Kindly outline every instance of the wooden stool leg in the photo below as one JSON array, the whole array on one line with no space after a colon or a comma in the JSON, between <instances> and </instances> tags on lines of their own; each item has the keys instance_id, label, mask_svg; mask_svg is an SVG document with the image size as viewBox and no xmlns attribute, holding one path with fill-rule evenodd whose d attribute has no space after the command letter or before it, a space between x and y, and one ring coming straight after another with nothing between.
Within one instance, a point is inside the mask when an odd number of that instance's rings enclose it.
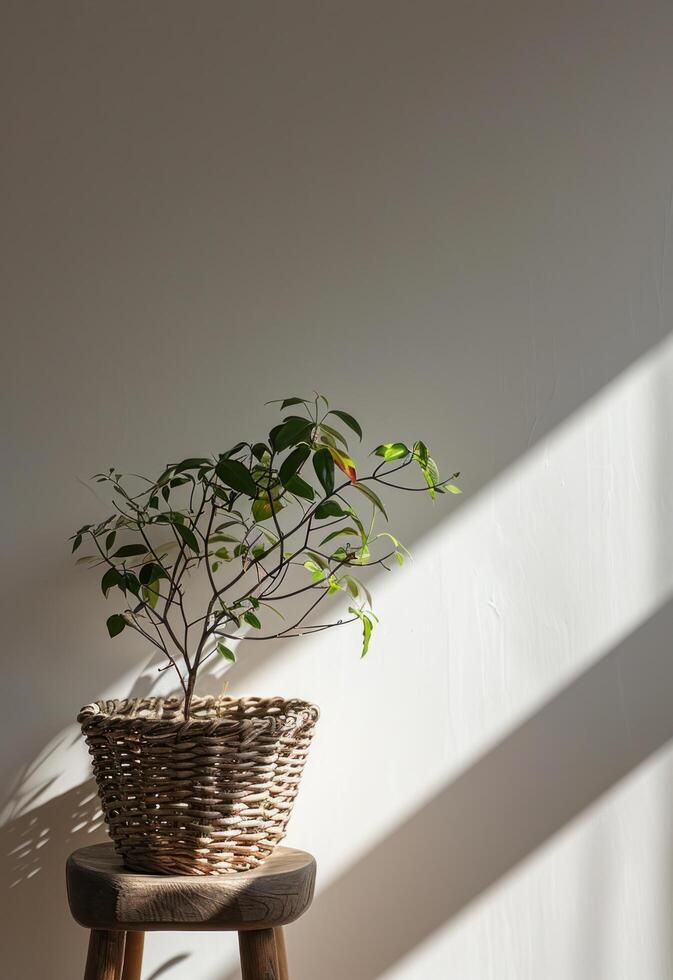
<instances>
[{"instance_id":1,"label":"wooden stool leg","mask_svg":"<svg viewBox=\"0 0 673 980\"><path fill-rule=\"evenodd\" d=\"M274 933L279 971L279 980L289 980L287 960L287 955L283 928L279 926L274 928Z\"/></svg>"},{"instance_id":2,"label":"wooden stool leg","mask_svg":"<svg viewBox=\"0 0 673 980\"><path fill-rule=\"evenodd\" d=\"M88 952L84 980L121 980L121 976L123 965L125 941L125 933L121 931L113 931L93 929L90 933Z\"/></svg>"},{"instance_id":3,"label":"wooden stool leg","mask_svg":"<svg viewBox=\"0 0 673 980\"><path fill-rule=\"evenodd\" d=\"M131 931L126 933L126 939L124 957L123 970L121 980L141 980L142 963L144 944L144 932L139 932Z\"/></svg>"},{"instance_id":4,"label":"wooden stool leg","mask_svg":"<svg viewBox=\"0 0 673 980\"><path fill-rule=\"evenodd\" d=\"M274 933L274 929L265 929L261 930L243 931L238 933L241 964L242 980L280 980Z\"/></svg>"}]
</instances>

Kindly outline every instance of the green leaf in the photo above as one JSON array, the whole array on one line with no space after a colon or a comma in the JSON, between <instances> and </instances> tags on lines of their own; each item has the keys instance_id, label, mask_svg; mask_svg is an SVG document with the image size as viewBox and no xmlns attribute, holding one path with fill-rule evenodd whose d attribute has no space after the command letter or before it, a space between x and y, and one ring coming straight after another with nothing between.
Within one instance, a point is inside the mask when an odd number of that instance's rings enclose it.
<instances>
[{"instance_id":1,"label":"green leaf","mask_svg":"<svg viewBox=\"0 0 673 980\"><path fill-rule=\"evenodd\" d=\"M147 553L148 549L145 545L139 544L131 544L123 546L116 551L112 557L117 558L123 558L139 556Z\"/></svg>"},{"instance_id":2,"label":"green leaf","mask_svg":"<svg viewBox=\"0 0 673 980\"><path fill-rule=\"evenodd\" d=\"M391 461L400 459L410 454L410 451L406 445L402 443L388 443L378 446L373 452L373 454L383 457L385 461Z\"/></svg>"},{"instance_id":3,"label":"green leaf","mask_svg":"<svg viewBox=\"0 0 673 980\"><path fill-rule=\"evenodd\" d=\"M338 431L324 422L321 422L319 428L323 441L329 443L329 439L327 436L331 437L334 442L335 447L337 441L343 445L345 449L348 449L348 445L344 436Z\"/></svg>"},{"instance_id":4,"label":"green leaf","mask_svg":"<svg viewBox=\"0 0 673 980\"><path fill-rule=\"evenodd\" d=\"M146 586L142 586L142 596L144 601L153 609L156 607L159 597L159 591L157 586L155 584L154 588Z\"/></svg>"},{"instance_id":5,"label":"green leaf","mask_svg":"<svg viewBox=\"0 0 673 980\"><path fill-rule=\"evenodd\" d=\"M437 486L440 481L439 471L435 462L431 457L428 457L425 465L421 464L421 469L425 480L428 486L428 491L432 499L435 499Z\"/></svg>"},{"instance_id":6,"label":"green leaf","mask_svg":"<svg viewBox=\"0 0 673 980\"><path fill-rule=\"evenodd\" d=\"M360 440L362 440L362 430L360 425L354 417L347 413L339 410L334 410L329 413L337 416L357 434Z\"/></svg>"},{"instance_id":7,"label":"green leaf","mask_svg":"<svg viewBox=\"0 0 673 980\"><path fill-rule=\"evenodd\" d=\"M325 544L329 541L341 536L358 536L358 531L350 527L344 527L336 530L327 535L321 542L321 546Z\"/></svg>"},{"instance_id":8,"label":"green leaf","mask_svg":"<svg viewBox=\"0 0 673 980\"><path fill-rule=\"evenodd\" d=\"M312 581L315 583L322 581L326 577L326 573L324 569L320 567L317 563L311 560L304 562L304 567L311 573Z\"/></svg>"},{"instance_id":9,"label":"green leaf","mask_svg":"<svg viewBox=\"0 0 673 980\"><path fill-rule=\"evenodd\" d=\"M234 536L224 533L217 533L209 536L209 543L240 543L240 539Z\"/></svg>"},{"instance_id":10,"label":"green leaf","mask_svg":"<svg viewBox=\"0 0 673 980\"><path fill-rule=\"evenodd\" d=\"M309 558L313 560L321 569L325 569L329 564L327 560L320 554L311 550L307 550L306 554L308 554Z\"/></svg>"},{"instance_id":11,"label":"green leaf","mask_svg":"<svg viewBox=\"0 0 673 980\"><path fill-rule=\"evenodd\" d=\"M361 610L350 606L348 611L354 614L361 620L363 628L363 641L361 653L361 657L364 657L368 651L371 636L373 628L373 623L368 614Z\"/></svg>"},{"instance_id":12,"label":"green leaf","mask_svg":"<svg viewBox=\"0 0 673 980\"><path fill-rule=\"evenodd\" d=\"M319 433L319 441L314 448L317 448L318 445L330 447L337 448L337 441L328 433L322 429L321 429Z\"/></svg>"},{"instance_id":13,"label":"green leaf","mask_svg":"<svg viewBox=\"0 0 673 980\"><path fill-rule=\"evenodd\" d=\"M334 486L334 480L335 472L334 461L331 454L327 448L320 448L313 454L313 467L320 482L327 495L333 494Z\"/></svg>"},{"instance_id":14,"label":"green leaf","mask_svg":"<svg viewBox=\"0 0 673 980\"><path fill-rule=\"evenodd\" d=\"M348 512L342 509L340 505L336 501L327 499L321 502L314 511L314 515L316 519L324 519L328 517L337 517L348 516Z\"/></svg>"},{"instance_id":15,"label":"green leaf","mask_svg":"<svg viewBox=\"0 0 673 980\"><path fill-rule=\"evenodd\" d=\"M299 446L291 452L281 465L277 475L284 486L287 486L287 482L296 475L312 451L309 446L304 444Z\"/></svg>"},{"instance_id":16,"label":"green leaf","mask_svg":"<svg viewBox=\"0 0 673 980\"><path fill-rule=\"evenodd\" d=\"M367 564L370 557L370 551L369 546L365 544L360 548L355 551L353 555L353 563L362 565Z\"/></svg>"},{"instance_id":17,"label":"green leaf","mask_svg":"<svg viewBox=\"0 0 673 980\"><path fill-rule=\"evenodd\" d=\"M111 568L106 571L101 580L101 589L106 599L108 591L112 588L119 585L123 580L123 576L115 568Z\"/></svg>"},{"instance_id":18,"label":"green leaf","mask_svg":"<svg viewBox=\"0 0 673 980\"><path fill-rule=\"evenodd\" d=\"M125 628L127 624L123 616L119 614L114 614L107 619L106 623L108 632L110 637L113 638L122 632Z\"/></svg>"},{"instance_id":19,"label":"green leaf","mask_svg":"<svg viewBox=\"0 0 673 980\"><path fill-rule=\"evenodd\" d=\"M252 498L257 495L258 489L248 469L239 461L228 459L221 459L218 463L215 468L217 475L223 483L235 490L243 493Z\"/></svg>"},{"instance_id":20,"label":"green leaf","mask_svg":"<svg viewBox=\"0 0 673 980\"><path fill-rule=\"evenodd\" d=\"M167 467L161 475L156 482L156 487L162 487L168 483L174 472L174 466L172 465Z\"/></svg>"},{"instance_id":21,"label":"green leaf","mask_svg":"<svg viewBox=\"0 0 673 980\"><path fill-rule=\"evenodd\" d=\"M71 553L73 553L81 546L83 538L82 534L77 534L74 539Z\"/></svg>"},{"instance_id":22,"label":"green leaf","mask_svg":"<svg viewBox=\"0 0 673 980\"><path fill-rule=\"evenodd\" d=\"M261 623L257 616L251 611L248 611L243 614L243 620L251 626L256 629L261 629Z\"/></svg>"},{"instance_id":23,"label":"green leaf","mask_svg":"<svg viewBox=\"0 0 673 980\"><path fill-rule=\"evenodd\" d=\"M314 423L310 420L301 417L291 416L279 427L278 431L274 430L273 445L275 451L280 452L309 438Z\"/></svg>"},{"instance_id":24,"label":"green leaf","mask_svg":"<svg viewBox=\"0 0 673 980\"><path fill-rule=\"evenodd\" d=\"M350 561L352 553L351 551L340 545L331 555L331 561L340 561L338 562Z\"/></svg>"},{"instance_id":25,"label":"green leaf","mask_svg":"<svg viewBox=\"0 0 673 980\"><path fill-rule=\"evenodd\" d=\"M112 531L106 536L105 545L106 552L110 552L109 551L113 545L116 538L116 531Z\"/></svg>"},{"instance_id":26,"label":"green leaf","mask_svg":"<svg viewBox=\"0 0 673 980\"><path fill-rule=\"evenodd\" d=\"M395 553L398 563L402 566L405 556L410 558L412 557L410 551L393 535L386 531L378 533L375 537L376 540L383 538L390 540L397 550Z\"/></svg>"},{"instance_id":27,"label":"green leaf","mask_svg":"<svg viewBox=\"0 0 673 980\"><path fill-rule=\"evenodd\" d=\"M184 525L180 524L173 524L175 530L184 543L194 552L198 554L200 550L198 541L193 531Z\"/></svg>"},{"instance_id":28,"label":"green leaf","mask_svg":"<svg viewBox=\"0 0 673 980\"><path fill-rule=\"evenodd\" d=\"M215 528L215 532L219 532L229 527L230 527L244 523L241 519L232 518L232 519L219 523ZM230 513L240 516L240 512L235 510Z\"/></svg>"},{"instance_id":29,"label":"green leaf","mask_svg":"<svg viewBox=\"0 0 673 980\"><path fill-rule=\"evenodd\" d=\"M450 483L447 483L441 488L443 492L449 492L453 494L458 494L462 493L461 489L455 485Z\"/></svg>"},{"instance_id":30,"label":"green leaf","mask_svg":"<svg viewBox=\"0 0 673 980\"><path fill-rule=\"evenodd\" d=\"M366 598L367 602L370 607L372 606L372 597L366 586L358 579L354 576L349 575L344 576L348 581L349 591L355 596L362 592ZM356 591L351 591L353 586Z\"/></svg>"},{"instance_id":31,"label":"green leaf","mask_svg":"<svg viewBox=\"0 0 673 980\"><path fill-rule=\"evenodd\" d=\"M359 531L363 546L368 542L368 535L360 518L356 511L350 506L347 509L352 519Z\"/></svg>"},{"instance_id":32,"label":"green leaf","mask_svg":"<svg viewBox=\"0 0 673 980\"><path fill-rule=\"evenodd\" d=\"M199 469L204 466L212 465L212 460L208 458L187 458L174 467L174 471L176 474L191 469Z\"/></svg>"},{"instance_id":33,"label":"green leaf","mask_svg":"<svg viewBox=\"0 0 673 980\"><path fill-rule=\"evenodd\" d=\"M287 490L294 495L310 501L314 501L315 493L314 488L296 473L285 484Z\"/></svg>"},{"instance_id":34,"label":"green leaf","mask_svg":"<svg viewBox=\"0 0 673 980\"><path fill-rule=\"evenodd\" d=\"M177 511L168 511L156 515L153 519L153 523L164 524L180 525L184 524L185 518L181 512Z\"/></svg>"},{"instance_id":35,"label":"green leaf","mask_svg":"<svg viewBox=\"0 0 673 980\"><path fill-rule=\"evenodd\" d=\"M404 548L405 551L408 551L401 544L399 540L392 534L386 531L382 531L375 535L376 540L383 538L390 540L392 544L394 544L396 548Z\"/></svg>"},{"instance_id":36,"label":"green leaf","mask_svg":"<svg viewBox=\"0 0 673 980\"><path fill-rule=\"evenodd\" d=\"M268 543L272 545L276 544L279 539L277 535L271 529L260 526L259 529L260 533L264 536Z\"/></svg>"},{"instance_id":37,"label":"green leaf","mask_svg":"<svg viewBox=\"0 0 673 980\"><path fill-rule=\"evenodd\" d=\"M228 459L233 456L237 454L242 450L247 447L248 447L248 443L241 441L220 456L220 459Z\"/></svg>"},{"instance_id":38,"label":"green leaf","mask_svg":"<svg viewBox=\"0 0 673 980\"><path fill-rule=\"evenodd\" d=\"M266 402L265 405L268 405L281 403L281 410L285 409L285 408L300 404L308 404L307 400L302 398L293 396L288 398L271 400Z\"/></svg>"},{"instance_id":39,"label":"green leaf","mask_svg":"<svg viewBox=\"0 0 673 980\"><path fill-rule=\"evenodd\" d=\"M422 466L426 466L428 461L429 455L428 447L421 441L417 441L414 445L414 453Z\"/></svg>"},{"instance_id":40,"label":"green leaf","mask_svg":"<svg viewBox=\"0 0 673 980\"><path fill-rule=\"evenodd\" d=\"M269 431L269 440L270 446L275 448L276 438L284 426L284 423L280 423L275 426Z\"/></svg>"},{"instance_id":41,"label":"green leaf","mask_svg":"<svg viewBox=\"0 0 673 980\"><path fill-rule=\"evenodd\" d=\"M366 496L374 505L375 507L379 509L386 519L388 521L388 516L382 502L376 493L367 486L361 483L354 483L353 486Z\"/></svg>"},{"instance_id":42,"label":"green leaf","mask_svg":"<svg viewBox=\"0 0 673 980\"><path fill-rule=\"evenodd\" d=\"M138 596L140 589L140 584L137 576L133 573L128 571L123 575L124 583L123 581L124 587L134 595Z\"/></svg>"},{"instance_id":43,"label":"green leaf","mask_svg":"<svg viewBox=\"0 0 673 980\"><path fill-rule=\"evenodd\" d=\"M217 649L220 654L224 659L234 663L236 662L236 657L233 651L226 646L221 642L217 644Z\"/></svg>"},{"instance_id":44,"label":"green leaf","mask_svg":"<svg viewBox=\"0 0 673 980\"><path fill-rule=\"evenodd\" d=\"M169 577L167 573L162 566L155 562L150 562L142 566L139 573L139 580L142 585L149 585L161 579L168 579Z\"/></svg>"},{"instance_id":45,"label":"green leaf","mask_svg":"<svg viewBox=\"0 0 673 980\"><path fill-rule=\"evenodd\" d=\"M285 501L279 498L274 499L270 502L268 496L264 495L259 497L253 502L251 510L253 518L257 523L271 518L273 513L276 513L285 507Z\"/></svg>"},{"instance_id":46,"label":"green leaf","mask_svg":"<svg viewBox=\"0 0 673 980\"><path fill-rule=\"evenodd\" d=\"M263 443L259 442L252 445L252 453L255 458L262 462L265 456L270 455L269 448Z\"/></svg>"}]
</instances>

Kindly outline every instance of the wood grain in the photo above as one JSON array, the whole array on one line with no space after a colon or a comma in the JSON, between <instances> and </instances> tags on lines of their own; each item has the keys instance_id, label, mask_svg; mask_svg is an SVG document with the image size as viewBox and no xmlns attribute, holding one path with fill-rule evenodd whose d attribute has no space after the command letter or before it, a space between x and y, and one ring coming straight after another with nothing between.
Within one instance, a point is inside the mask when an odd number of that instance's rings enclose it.
<instances>
[{"instance_id":1,"label":"wood grain","mask_svg":"<svg viewBox=\"0 0 673 980\"><path fill-rule=\"evenodd\" d=\"M239 943L242 980L280 980L275 938L273 928L254 931L239 932Z\"/></svg>"},{"instance_id":2,"label":"wood grain","mask_svg":"<svg viewBox=\"0 0 673 980\"><path fill-rule=\"evenodd\" d=\"M84 976L84 980L121 980L121 975L123 964L125 941L125 933L121 931L110 931L95 929L90 934L87 958Z\"/></svg>"},{"instance_id":3,"label":"wood grain","mask_svg":"<svg viewBox=\"0 0 673 980\"><path fill-rule=\"evenodd\" d=\"M144 932L130 931L126 934L123 968L121 980L141 980L141 975L144 944Z\"/></svg>"},{"instance_id":4,"label":"wood grain","mask_svg":"<svg viewBox=\"0 0 673 980\"><path fill-rule=\"evenodd\" d=\"M279 971L279 980L289 980L286 946L283 928L279 926L274 928L274 932Z\"/></svg>"},{"instance_id":5,"label":"wood grain","mask_svg":"<svg viewBox=\"0 0 673 980\"><path fill-rule=\"evenodd\" d=\"M121 929L135 932L166 930L233 931L267 929L293 922L308 908L312 900L315 882L315 859L307 852L280 847L260 866L252 870L229 875L209 876L176 875L172 876L143 874L125 869L112 844L105 843L79 849L67 861L66 872L70 909L76 921L89 929Z\"/></svg>"}]
</instances>

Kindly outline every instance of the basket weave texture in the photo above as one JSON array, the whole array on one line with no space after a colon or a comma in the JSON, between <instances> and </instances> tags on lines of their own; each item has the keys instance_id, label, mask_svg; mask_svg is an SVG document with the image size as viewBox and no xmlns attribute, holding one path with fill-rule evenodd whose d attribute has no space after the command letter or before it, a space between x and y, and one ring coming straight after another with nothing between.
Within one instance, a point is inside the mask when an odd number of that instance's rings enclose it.
<instances>
[{"instance_id":1,"label":"basket weave texture","mask_svg":"<svg viewBox=\"0 0 673 980\"><path fill-rule=\"evenodd\" d=\"M303 700L209 697L193 699L189 721L183 719L181 698L154 698L101 701L85 706L77 716L93 759L93 768L109 834L128 869L161 874L215 875L248 870L260 864L284 837L319 710Z\"/></svg>"}]
</instances>

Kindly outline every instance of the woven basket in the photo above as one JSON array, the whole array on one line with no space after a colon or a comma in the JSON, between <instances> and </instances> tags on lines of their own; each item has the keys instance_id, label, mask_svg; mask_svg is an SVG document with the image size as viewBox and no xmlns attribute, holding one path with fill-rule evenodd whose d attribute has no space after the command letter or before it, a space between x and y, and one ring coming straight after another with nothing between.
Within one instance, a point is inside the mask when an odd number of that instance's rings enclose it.
<instances>
[{"instance_id":1,"label":"woven basket","mask_svg":"<svg viewBox=\"0 0 673 980\"><path fill-rule=\"evenodd\" d=\"M109 833L127 868L149 873L207 875L246 871L259 865L283 839L318 715L317 707L299 700L243 698L194 698L188 722L184 720L180 698L156 698L101 701L85 706L78 716L93 760L93 769Z\"/></svg>"}]
</instances>

